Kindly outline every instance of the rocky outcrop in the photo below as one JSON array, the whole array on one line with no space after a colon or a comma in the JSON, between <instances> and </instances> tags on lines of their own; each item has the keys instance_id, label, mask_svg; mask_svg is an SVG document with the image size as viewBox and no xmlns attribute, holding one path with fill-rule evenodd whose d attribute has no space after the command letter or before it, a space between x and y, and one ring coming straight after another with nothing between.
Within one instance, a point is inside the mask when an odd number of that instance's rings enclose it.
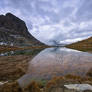
<instances>
[{"instance_id":1,"label":"rocky outcrop","mask_svg":"<svg viewBox=\"0 0 92 92\"><path fill-rule=\"evenodd\" d=\"M4 44L5 45L23 46L27 46L40 45L45 45L36 39L29 33L27 28L25 22L17 17L10 13L5 14L7 15L0 15L0 45Z\"/></svg>"}]
</instances>

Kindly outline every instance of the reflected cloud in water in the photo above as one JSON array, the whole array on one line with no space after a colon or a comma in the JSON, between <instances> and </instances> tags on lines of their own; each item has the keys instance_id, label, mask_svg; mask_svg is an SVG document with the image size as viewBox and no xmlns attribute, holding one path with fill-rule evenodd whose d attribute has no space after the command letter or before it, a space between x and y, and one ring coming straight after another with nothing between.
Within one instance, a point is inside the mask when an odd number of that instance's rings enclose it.
<instances>
[{"instance_id":1,"label":"reflected cloud in water","mask_svg":"<svg viewBox=\"0 0 92 92\"><path fill-rule=\"evenodd\" d=\"M92 68L92 54L85 52L83 52L71 49L65 48L48 48L42 51L32 59L29 63L29 65L27 73L22 77L18 80L20 85L24 86L28 84L30 81L30 80L34 79L39 80L39 79L43 79L47 80L50 79L55 76L60 76L68 74L82 75L82 76L86 74L87 71L91 68ZM23 84L24 83L26 84Z\"/></svg>"}]
</instances>

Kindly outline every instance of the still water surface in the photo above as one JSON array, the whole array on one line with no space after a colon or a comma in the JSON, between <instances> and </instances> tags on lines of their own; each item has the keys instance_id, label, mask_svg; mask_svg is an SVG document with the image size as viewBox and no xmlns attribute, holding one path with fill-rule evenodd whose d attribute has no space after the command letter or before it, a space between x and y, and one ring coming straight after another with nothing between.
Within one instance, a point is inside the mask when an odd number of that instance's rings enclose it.
<instances>
[{"instance_id":1,"label":"still water surface","mask_svg":"<svg viewBox=\"0 0 92 92\"><path fill-rule=\"evenodd\" d=\"M27 73L18 80L18 81L22 87L29 84L30 80L34 79L35 80L48 80L55 76L60 76L68 74L73 74L78 75L85 76L85 75L88 71L88 70L92 68L92 54L87 52L84 52L76 50L65 48L48 48L46 49L45 49L38 53L33 59L29 61Z\"/></svg>"}]
</instances>

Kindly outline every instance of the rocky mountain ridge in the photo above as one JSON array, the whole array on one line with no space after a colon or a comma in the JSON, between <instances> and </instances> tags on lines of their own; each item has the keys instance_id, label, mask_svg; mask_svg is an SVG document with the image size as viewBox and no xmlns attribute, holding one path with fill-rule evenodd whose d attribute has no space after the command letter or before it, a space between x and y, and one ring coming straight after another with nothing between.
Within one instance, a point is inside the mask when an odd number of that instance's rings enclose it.
<instances>
[{"instance_id":1,"label":"rocky mountain ridge","mask_svg":"<svg viewBox=\"0 0 92 92\"><path fill-rule=\"evenodd\" d=\"M37 45L35 46L41 45L45 45L39 41L35 38L29 33L27 28L25 22L14 15L10 13L5 14L7 15L0 15L0 45L4 45L19 46L32 46Z\"/></svg>"}]
</instances>

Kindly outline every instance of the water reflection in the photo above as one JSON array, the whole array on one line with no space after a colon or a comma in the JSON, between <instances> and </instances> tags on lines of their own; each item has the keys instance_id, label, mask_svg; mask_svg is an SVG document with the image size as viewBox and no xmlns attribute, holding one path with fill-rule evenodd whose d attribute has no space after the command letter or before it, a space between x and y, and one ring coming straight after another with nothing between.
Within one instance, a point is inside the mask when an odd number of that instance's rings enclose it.
<instances>
[{"instance_id":1,"label":"water reflection","mask_svg":"<svg viewBox=\"0 0 92 92\"><path fill-rule=\"evenodd\" d=\"M42 49L33 49L31 50L20 50L14 51L2 52L1 51L0 56L8 56L21 55L35 55L39 53Z\"/></svg>"},{"instance_id":2,"label":"water reflection","mask_svg":"<svg viewBox=\"0 0 92 92\"><path fill-rule=\"evenodd\" d=\"M69 74L82 75L82 76L86 74L86 73L92 66L92 54L85 52L83 52L79 51L66 48L48 48L42 51L37 55L29 62L29 66L28 69L27 74L22 77L18 80L20 84L20 85L24 86L28 84L31 81L29 80L36 79L50 79L55 76L59 76L67 74ZM24 83L26 84L23 84Z\"/></svg>"}]
</instances>

